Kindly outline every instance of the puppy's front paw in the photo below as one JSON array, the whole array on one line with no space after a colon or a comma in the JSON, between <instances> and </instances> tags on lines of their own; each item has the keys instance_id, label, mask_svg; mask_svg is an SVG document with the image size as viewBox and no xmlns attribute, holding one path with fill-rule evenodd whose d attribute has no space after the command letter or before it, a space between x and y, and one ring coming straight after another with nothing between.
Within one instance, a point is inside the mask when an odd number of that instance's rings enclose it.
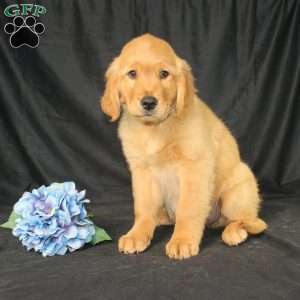
<instances>
[{"instance_id":1,"label":"puppy's front paw","mask_svg":"<svg viewBox=\"0 0 300 300\"><path fill-rule=\"evenodd\" d=\"M146 237L144 237L142 238L131 234L129 235L128 234L121 236L121 238L119 240L118 247L119 251L124 253L127 254L139 253L142 252L149 246L150 242L150 238Z\"/></svg>"},{"instance_id":2,"label":"puppy's front paw","mask_svg":"<svg viewBox=\"0 0 300 300\"><path fill-rule=\"evenodd\" d=\"M199 244L189 239L173 239L173 238L167 243L166 248L166 253L169 258L178 259L185 259L198 254L199 252Z\"/></svg>"}]
</instances>

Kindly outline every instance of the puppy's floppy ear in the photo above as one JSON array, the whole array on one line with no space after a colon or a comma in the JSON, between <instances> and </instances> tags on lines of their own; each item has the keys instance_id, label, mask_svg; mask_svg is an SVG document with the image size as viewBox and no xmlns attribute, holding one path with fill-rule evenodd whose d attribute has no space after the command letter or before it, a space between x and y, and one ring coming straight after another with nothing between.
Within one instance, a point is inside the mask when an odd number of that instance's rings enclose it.
<instances>
[{"instance_id":1,"label":"puppy's floppy ear","mask_svg":"<svg viewBox=\"0 0 300 300\"><path fill-rule=\"evenodd\" d=\"M191 67L189 65L185 60L178 58L177 57L176 63L178 72L177 87L176 111L177 116L183 111L184 107L188 105L189 101L192 101L192 99L196 91L195 87L194 86L194 79L191 71Z\"/></svg>"},{"instance_id":2,"label":"puppy's floppy ear","mask_svg":"<svg viewBox=\"0 0 300 300\"><path fill-rule=\"evenodd\" d=\"M117 56L111 64L107 70L105 74L106 82L105 90L100 102L102 111L107 115L111 117L111 121L114 121L118 119L120 115L121 106L120 102L120 98L118 86L118 81L119 59Z\"/></svg>"}]
</instances>

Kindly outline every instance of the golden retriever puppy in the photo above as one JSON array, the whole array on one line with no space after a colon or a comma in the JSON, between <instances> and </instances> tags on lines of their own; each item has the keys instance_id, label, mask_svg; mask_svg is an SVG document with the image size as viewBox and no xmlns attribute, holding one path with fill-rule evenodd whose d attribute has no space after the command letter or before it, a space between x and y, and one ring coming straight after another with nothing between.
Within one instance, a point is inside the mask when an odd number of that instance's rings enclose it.
<instances>
[{"instance_id":1,"label":"golden retriever puppy","mask_svg":"<svg viewBox=\"0 0 300 300\"><path fill-rule=\"evenodd\" d=\"M132 40L124 46L120 54L111 64L106 73L106 87L101 102L102 110L114 121L121 116L119 124L119 136L132 176L135 221L131 229L119 239L118 247L120 252L129 253L138 253L143 251L149 246L156 226L164 224L175 224L173 234L166 246L166 253L170 258L183 259L199 254L199 247L205 226L208 222L213 227L225 226L221 239L229 246L237 245L246 240L248 234L258 234L265 230L267 226L258 216L260 200L256 179L250 169L241 159L236 141L224 124L197 95L191 70L187 62L177 56L168 43L149 34L146 34Z\"/></svg>"}]
</instances>

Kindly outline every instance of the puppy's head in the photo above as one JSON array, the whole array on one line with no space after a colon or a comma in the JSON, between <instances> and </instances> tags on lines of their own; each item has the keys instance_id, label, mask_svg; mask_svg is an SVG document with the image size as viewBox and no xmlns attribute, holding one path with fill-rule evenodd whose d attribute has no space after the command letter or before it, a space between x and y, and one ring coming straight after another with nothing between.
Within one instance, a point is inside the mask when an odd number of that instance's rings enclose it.
<instances>
[{"instance_id":1,"label":"puppy's head","mask_svg":"<svg viewBox=\"0 0 300 300\"><path fill-rule=\"evenodd\" d=\"M180 114L193 96L195 92L190 67L185 61L176 56L175 52L168 43L149 34L146 34L142 36L134 39L125 45L120 54L112 63L109 67L106 73L106 86L104 94L101 100L101 105L103 112L110 116L112 121L117 120L120 115L122 108L134 117L146 123L158 123L163 121L173 114Z\"/></svg>"}]
</instances>

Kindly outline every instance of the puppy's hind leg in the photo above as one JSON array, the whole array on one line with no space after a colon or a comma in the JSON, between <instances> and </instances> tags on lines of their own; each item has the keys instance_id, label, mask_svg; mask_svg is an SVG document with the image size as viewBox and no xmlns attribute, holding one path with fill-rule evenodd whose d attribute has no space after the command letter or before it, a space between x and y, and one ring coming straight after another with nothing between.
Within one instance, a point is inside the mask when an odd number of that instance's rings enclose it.
<instances>
[{"instance_id":1,"label":"puppy's hind leg","mask_svg":"<svg viewBox=\"0 0 300 300\"><path fill-rule=\"evenodd\" d=\"M258 218L259 207L261 200L259 196L256 180L253 174L247 165L241 162L238 166L235 167L230 176L224 183L221 196L221 214L228 220L228 224L223 231L222 236L223 241L228 245L232 246L240 244L247 239L248 234L258 234L262 232L267 228L267 224L262 219Z\"/></svg>"}]
</instances>

